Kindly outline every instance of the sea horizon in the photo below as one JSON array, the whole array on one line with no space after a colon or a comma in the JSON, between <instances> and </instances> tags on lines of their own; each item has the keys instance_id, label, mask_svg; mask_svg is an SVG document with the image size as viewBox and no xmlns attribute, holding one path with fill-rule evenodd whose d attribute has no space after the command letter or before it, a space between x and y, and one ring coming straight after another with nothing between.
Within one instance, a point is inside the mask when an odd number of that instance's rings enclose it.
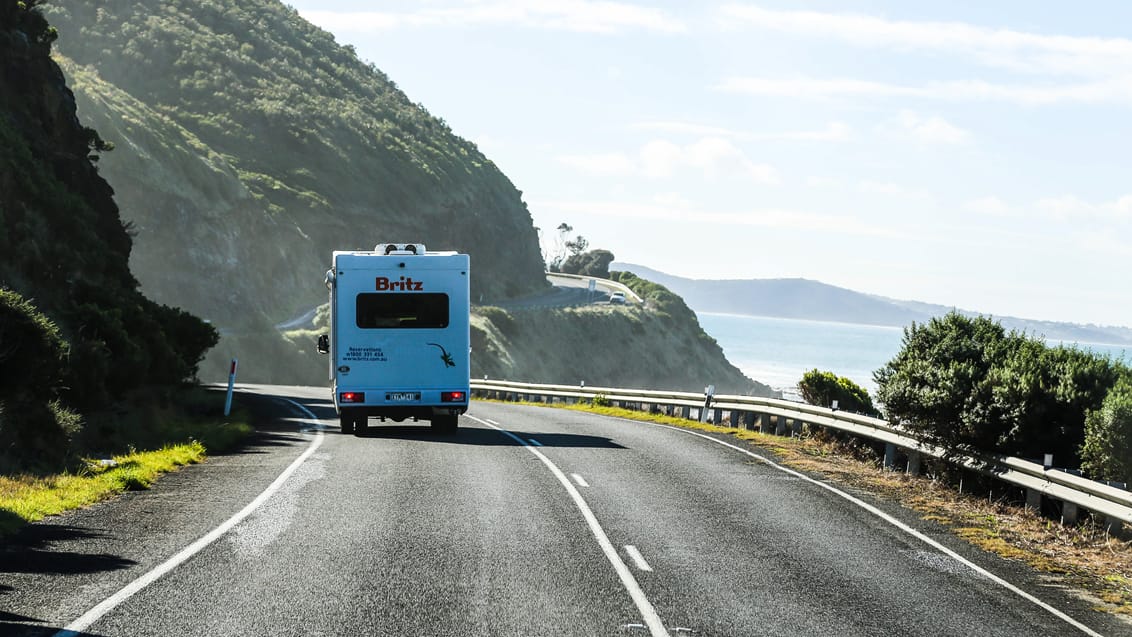
<instances>
[{"instance_id":1,"label":"sea horizon","mask_svg":"<svg viewBox=\"0 0 1132 637\"><path fill-rule=\"evenodd\" d=\"M848 378L875 395L877 387L871 375L893 358L902 348L904 327L712 312L695 312L704 330L718 342L728 360L750 378L770 386L788 398L799 399L797 383L806 371L817 369ZM1045 338L1046 342L1053 346L1078 347L1125 362L1132 345L1070 341Z\"/></svg>"}]
</instances>

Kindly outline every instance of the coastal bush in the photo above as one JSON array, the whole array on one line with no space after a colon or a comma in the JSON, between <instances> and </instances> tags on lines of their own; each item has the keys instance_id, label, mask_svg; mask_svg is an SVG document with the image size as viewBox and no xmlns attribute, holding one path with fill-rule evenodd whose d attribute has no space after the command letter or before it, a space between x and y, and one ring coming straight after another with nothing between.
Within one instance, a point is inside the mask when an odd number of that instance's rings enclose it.
<instances>
[{"instance_id":1,"label":"coastal bush","mask_svg":"<svg viewBox=\"0 0 1132 637\"><path fill-rule=\"evenodd\" d=\"M868 391L851 380L828 371L820 371L815 368L805 373L797 385L802 397L808 404L826 407L830 407L833 401L837 401L839 410L879 417Z\"/></svg>"},{"instance_id":2,"label":"coastal bush","mask_svg":"<svg viewBox=\"0 0 1132 637\"><path fill-rule=\"evenodd\" d=\"M1107 394L1100 408L1087 413L1085 424L1085 440L1081 450L1082 468L1091 478L1132 483L1132 378L1125 374Z\"/></svg>"},{"instance_id":3,"label":"coastal bush","mask_svg":"<svg viewBox=\"0 0 1132 637\"><path fill-rule=\"evenodd\" d=\"M878 385L877 397L889 419L908 428L924 440L954 451L973 450L1033 458L1052 452L1060 463L1076 467L1084 437L1086 413L1099 407L1120 373L1120 366L1109 359L1084 350L1048 346L1041 339L1005 330L1000 323L986 317L970 317L954 312L905 329L901 351L873 375Z\"/></svg>"}]
</instances>

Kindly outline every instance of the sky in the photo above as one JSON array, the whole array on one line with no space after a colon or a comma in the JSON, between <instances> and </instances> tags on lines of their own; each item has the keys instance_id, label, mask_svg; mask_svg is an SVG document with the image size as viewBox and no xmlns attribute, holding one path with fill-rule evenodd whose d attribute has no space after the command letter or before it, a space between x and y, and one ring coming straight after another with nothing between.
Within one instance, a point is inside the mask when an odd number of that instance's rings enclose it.
<instances>
[{"instance_id":1,"label":"sky","mask_svg":"<svg viewBox=\"0 0 1132 637\"><path fill-rule=\"evenodd\" d=\"M705 279L806 278L886 297L937 303L994 315L1132 327L1132 3L1121 0L950 2L879 0L720 2L646 2L582 0L295 0L291 6L386 73L411 98L479 147L517 186L550 253L562 223L621 260L680 276Z\"/></svg>"}]
</instances>

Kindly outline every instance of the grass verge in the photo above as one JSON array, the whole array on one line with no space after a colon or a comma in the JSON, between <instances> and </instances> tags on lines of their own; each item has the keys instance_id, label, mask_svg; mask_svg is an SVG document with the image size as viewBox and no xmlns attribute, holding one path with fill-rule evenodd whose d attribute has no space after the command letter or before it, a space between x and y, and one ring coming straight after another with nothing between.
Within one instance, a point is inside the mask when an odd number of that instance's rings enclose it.
<instances>
[{"instance_id":1,"label":"grass verge","mask_svg":"<svg viewBox=\"0 0 1132 637\"><path fill-rule=\"evenodd\" d=\"M22 474L0 476L0 539L14 534L27 523L104 500L126 491L148 489L159 476L187 465L202 462L209 453L219 453L236 447L253 432L246 411L238 409L228 419L219 415L217 406L204 407L216 394L194 388L158 405L147 403L135 404L112 418L104 416L90 428L105 430L91 435L90 450L112 448L120 452L95 451L68 471L46 475Z\"/></svg>"},{"instance_id":2,"label":"grass verge","mask_svg":"<svg viewBox=\"0 0 1132 637\"><path fill-rule=\"evenodd\" d=\"M961 493L944 478L929 474L914 476L882 469L880 458L871 458L850 444L816 436L788 438L747 430L706 424L675 417L604 406L554 404L553 408L563 408L634 420L658 423L734 436L773 454L776 462L870 494L916 511L923 519L949 528L956 536L1007 559L1023 562L1045 575L1048 585L1065 588L1087 599L1096 610L1116 614L1132 622L1132 543L1109 535L1097 522L1085 521L1076 525L1063 525L1015 503L1000 493L998 498ZM549 408L546 403L520 403Z\"/></svg>"}]
</instances>

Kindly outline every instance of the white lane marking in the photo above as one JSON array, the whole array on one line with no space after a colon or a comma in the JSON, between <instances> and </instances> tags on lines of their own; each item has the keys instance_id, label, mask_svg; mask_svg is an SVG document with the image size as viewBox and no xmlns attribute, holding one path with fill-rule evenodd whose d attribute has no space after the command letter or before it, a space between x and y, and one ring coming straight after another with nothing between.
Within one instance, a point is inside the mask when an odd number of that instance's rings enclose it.
<instances>
[{"instance_id":1,"label":"white lane marking","mask_svg":"<svg viewBox=\"0 0 1132 637\"><path fill-rule=\"evenodd\" d=\"M590 486L584 478L580 475L576 473L571 474L571 476L574 480L577 485L584 488L588 488Z\"/></svg>"},{"instance_id":2,"label":"white lane marking","mask_svg":"<svg viewBox=\"0 0 1132 637\"><path fill-rule=\"evenodd\" d=\"M1006 589L1031 602L1088 635L1095 637L1103 636L1077 620L970 561L945 546L879 509L843 491L798 472L780 465L763 456L737 446L700 433L668 425L625 419L618 419L637 424L648 424L699 437L729 448L754 458L774 468L824 489L856 505L959 562Z\"/></svg>"},{"instance_id":3,"label":"white lane marking","mask_svg":"<svg viewBox=\"0 0 1132 637\"><path fill-rule=\"evenodd\" d=\"M651 572L654 571L645 560L639 550L633 545L625 545L626 552L636 565L640 571Z\"/></svg>"},{"instance_id":4,"label":"white lane marking","mask_svg":"<svg viewBox=\"0 0 1132 637\"><path fill-rule=\"evenodd\" d=\"M485 419L488 424L499 426L499 423L490 419Z\"/></svg>"},{"instance_id":5,"label":"white lane marking","mask_svg":"<svg viewBox=\"0 0 1132 637\"><path fill-rule=\"evenodd\" d=\"M528 442L532 445L537 447L541 447L543 446L540 442L535 439L528 439Z\"/></svg>"},{"instance_id":6,"label":"white lane marking","mask_svg":"<svg viewBox=\"0 0 1132 637\"><path fill-rule=\"evenodd\" d=\"M653 637L670 637L655 609L649 601L632 573L620 556L581 494L565 475L548 457L516 435L490 422L470 415L473 420L489 426L514 440L531 452L546 466L565 488L582 514L596 540L607 558L613 566L623 585L627 590L641 614Z\"/></svg>"},{"instance_id":7,"label":"white lane marking","mask_svg":"<svg viewBox=\"0 0 1132 637\"><path fill-rule=\"evenodd\" d=\"M321 430L316 430L314 439L305 451L297 458L258 496L241 510L220 525L153 569L134 580L117 592L98 604L56 633L54 637L73 637L83 632L95 622L119 605L190 558L223 535L254 512L279 490L291 475L317 450L324 440ZM281 398L302 410L311 420L318 421L317 417L302 405L289 399Z\"/></svg>"}]
</instances>

